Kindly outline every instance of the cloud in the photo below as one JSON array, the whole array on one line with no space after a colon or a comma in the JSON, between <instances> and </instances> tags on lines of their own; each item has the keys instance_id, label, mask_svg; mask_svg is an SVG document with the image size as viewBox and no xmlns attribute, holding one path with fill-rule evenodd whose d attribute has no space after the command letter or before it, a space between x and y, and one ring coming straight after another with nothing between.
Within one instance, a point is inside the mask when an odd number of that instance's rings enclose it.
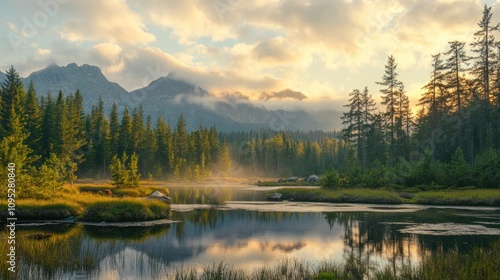
<instances>
[{"instance_id":1,"label":"cloud","mask_svg":"<svg viewBox=\"0 0 500 280\"><path fill-rule=\"evenodd\" d=\"M104 67L103 71L107 73L114 73L123 71L124 63L122 55L121 57L122 52L122 48L116 44L110 43L104 43L96 45L92 48L92 55L98 63Z\"/></svg>"},{"instance_id":2,"label":"cloud","mask_svg":"<svg viewBox=\"0 0 500 280\"><path fill-rule=\"evenodd\" d=\"M124 66L123 71L113 74L113 79L129 90L146 86L152 81L171 73L175 73L176 78L199 85L206 89L216 92L226 89L231 89L235 90L244 89L245 91L252 90L272 89L281 87L283 82L270 76L263 75L258 77L248 76L241 73L237 70L228 69L223 71L210 71L202 67L197 67L183 63L170 54L165 52L158 48L152 47L145 47L143 48L138 48L123 54Z\"/></svg>"},{"instance_id":3,"label":"cloud","mask_svg":"<svg viewBox=\"0 0 500 280\"><path fill-rule=\"evenodd\" d=\"M277 91L289 88L303 92L310 97L327 96L331 98L345 98L351 89L367 86L376 93L375 82L380 80L388 55L395 54L401 80L409 85L426 80L430 69L430 55L447 50L447 41L458 40L471 42L481 16L482 2L478 0L287 0L260 0L252 1L234 0L188 1L166 0L114 0L106 1L91 0L87 1L67 1L59 6L60 11L57 17L50 18L50 25L26 45L17 59L22 71L35 70L44 67L49 63L65 65L74 61L78 64L91 63L100 67L109 79L119 83L129 90L145 86L153 80L174 72L178 78L197 84L215 93L239 91L247 96L264 91ZM4 31L22 35L22 16L30 19L43 8L27 0L7 0L14 16L5 16L7 12L0 12L0 23ZM494 23L500 22L499 5L493 5ZM4 63L14 61L15 55L7 54Z\"/></svg>"},{"instance_id":4,"label":"cloud","mask_svg":"<svg viewBox=\"0 0 500 280\"><path fill-rule=\"evenodd\" d=\"M193 39L207 37L217 41L223 40L229 38L234 38L236 34L235 30L229 22L235 22L227 20L231 17L231 13L222 15L217 7L217 3L223 0L207 1L200 0L190 1L164 0L146 0L141 2L139 9L144 9L154 24L169 28L184 43L188 43ZM238 2L241 0L231 1L232 2Z\"/></svg>"},{"instance_id":5,"label":"cloud","mask_svg":"<svg viewBox=\"0 0 500 280\"><path fill-rule=\"evenodd\" d=\"M60 33L61 37L71 42L94 41L99 41L111 43L120 43L132 45L141 44L145 44L153 41L157 38L153 34L148 32L140 16L129 8L126 1L122 0L111 0L107 1L93 0L85 1L71 1L64 8L75 17L65 22Z\"/></svg>"}]
</instances>

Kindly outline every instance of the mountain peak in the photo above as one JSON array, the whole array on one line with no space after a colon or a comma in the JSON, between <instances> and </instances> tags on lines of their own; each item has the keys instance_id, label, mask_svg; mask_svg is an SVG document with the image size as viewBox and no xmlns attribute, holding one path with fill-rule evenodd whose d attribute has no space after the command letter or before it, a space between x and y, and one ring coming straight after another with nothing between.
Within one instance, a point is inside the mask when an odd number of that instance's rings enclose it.
<instances>
[{"instance_id":1,"label":"mountain peak","mask_svg":"<svg viewBox=\"0 0 500 280\"><path fill-rule=\"evenodd\" d=\"M175 73L170 73L166 76L162 77L152 81L149 85L145 87L131 92L132 95L141 94L145 93L149 95L154 95L166 97L175 97L179 95L202 96L209 96L210 94L205 90L196 85L190 83L176 77Z\"/></svg>"},{"instance_id":2,"label":"mountain peak","mask_svg":"<svg viewBox=\"0 0 500 280\"><path fill-rule=\"evenodd\" d=\"M38 95L43 95L49 92L56 93L61 91L66 95L74 93L79 89L84 99L84 108L87 110L97 103L100 96L110 108L113 102L124 105L129 98L128 92L116 83L111 82L104 76L99 67L92 65L84 64L80 67L75 63L71 63L65 66L59 66L55 64L50 65L41 70L32 73L26 78L22 80L26 87L32 80L35 85L35 88Z\"/></svg>"}]
</instances>

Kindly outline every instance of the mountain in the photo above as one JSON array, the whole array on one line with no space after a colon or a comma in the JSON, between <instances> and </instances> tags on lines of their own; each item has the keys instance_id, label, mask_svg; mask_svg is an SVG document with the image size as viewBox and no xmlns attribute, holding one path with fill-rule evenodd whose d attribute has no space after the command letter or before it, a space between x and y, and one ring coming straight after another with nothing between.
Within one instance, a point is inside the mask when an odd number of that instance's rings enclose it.
<instances>
[{"instance_id":1,"label":"mountain","mask_svg":"<svg viewBox=\"0 0 500 280\"><path fill-rule=\"evenodd\" d=\"M26 78L22 79L26 88L28 88L30 81L33 81L37 95L41 96L46 94L50 91L55 98L61 90L66 95L75 93L78 88L84 100L83 106L85 111L90 111L92 105L97 104L100 96L105 104L106 111L109 111L114 101L121 107L130 103L130 94L123 88L119 84L111 82L105 77L97 66L91 66L86 64L79 66L73 63L63 67L53 64L41 70L32 73Z\"/></svg>"},{"instance_id":2,"label":"mountain","mask_svg":"<svg viewBox=\"0 0 500 280\"><path fill-rule=\"evenodd\" d=\"M195 85L176 79L173 74L157 79L144 88L130 92L132 99L138 101L137 105L141 104L145 112L150 115L155 120L160 115L174 125L181 113L187 120L188 129L195 129L199 125L209 126L215 123L218 129L224 131L258 129L265 126L262 125L271 121L273 117L271 113L264 108L255 106L247 102L236 102L216 97L205 90Z\"/></svg>"},{"instance_id":3,"label":"mountain","mask_svg":"<svg viewBox=\"0 0 500 280\"><path fill-rule=\"evenodd\" d=\"M259 100L253 101L241 93L230 93L220 96L216 96L201 87L180 79L173 73L153 81L143 88L129 92L116 83L110 82L102 73L98 67L85 64L80 66L73 63L66 66L51 65L39 71L34 72L22 80L26 87L33 81L38 96L44 95L50 91L55 97L61 89L64 94L74 93L78 88L83 96L85 112L89 112L92 106L102 97L107 114L115 101L121 112L126 105L130 108L142 106L145 116L150 115L155 123L160 115L173 126L181 114L186 118L188 130L195 130L199 125L208 126L215 124L219 131L237 131L254 129L269 128L277 130L332 130L341 127L337 124L341 114L337 111L331 110L319 111L312 108L310 112L307 106L300 107L308 109L271 109L265 106L267 102L279 103L283 102L285 108L288 102L300 103L307 98L304 94L288 89L282 91L262 94Z\"/></svg>"},{"instance_id":4,"label":"mountain","mask_svg":"<svg viewBox=\"0 0 500 280\"><path fill-rule=\"evenodd\" d=\"M303 110L269 110L264 106L253 103L246 98L242 98L240 94L227 94L218 98L200 87L178 79L171 74L154 81L144 88L131 92L131 98L138 101L146 113L155 119L160 115L171 123L176 121L181 114L187 119L189 129L194 129L199 125L209 126L215 123L218 129L222 131L248 130L252 129L269 128L277 130L310 130L319 129L330 130L334 129L330 123L321 121L320 114L313 115ZM272 94L273 98L284 99L290 97L301 100L307 98L303 93L286 90Z\"/></svg>"}]
</instances>

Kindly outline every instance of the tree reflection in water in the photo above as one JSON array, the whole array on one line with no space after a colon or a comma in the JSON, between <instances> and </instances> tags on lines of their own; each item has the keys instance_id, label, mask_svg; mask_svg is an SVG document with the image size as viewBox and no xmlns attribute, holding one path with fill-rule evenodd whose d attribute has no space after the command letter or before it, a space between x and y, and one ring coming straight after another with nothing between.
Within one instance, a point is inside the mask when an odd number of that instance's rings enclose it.
<instances>
[{"instance_id":1,"label":"tree reflection in water","mask_svg":"<svg viewBox=\"0 0 500 280\"><path fill-rule=\"evenodd\" d=\"M235 210L224 210L213 208L172 213L172 218L181 222L175 224L153 227L121 228L82 226L31 227L19 228L18 234L20 263L30 273L23 275L30 278L35 271L50 280L54 275L99 274L127 267L128 262L154 265L151 269L171 272L174 266L182 264L196 265L224 260L237 267L267 266L283 257L301 258L307 261L334 261L340 264L344 263L351 277L356 279L371 278L375 270L386 268L397 274L401 267L410 267L418 264L422 255L454 249L461 251L473 246L489 246L498 236L471 235L439 236L405 233L399 231L410 225L422 223L441 223L474 224L479 219L466 210L440 209L429 209L408 213L386 212L340 212L318 213L270 212ZM42 240L24 238L34 233L50 233L52 237ZM147 267L127 273L136 273L138 278ZM124 262L116 266L115 261Z\"/></svg>"}]
</instances>

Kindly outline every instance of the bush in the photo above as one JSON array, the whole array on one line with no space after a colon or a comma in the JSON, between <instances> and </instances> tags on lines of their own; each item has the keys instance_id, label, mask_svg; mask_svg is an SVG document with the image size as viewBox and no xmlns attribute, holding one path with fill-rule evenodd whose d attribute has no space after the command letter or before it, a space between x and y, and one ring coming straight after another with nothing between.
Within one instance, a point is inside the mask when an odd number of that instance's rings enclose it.
<instances>
[{"instance_id":1,"label":"bush","mask_svg":"<svg viewBox=\"0 0 500 280\"><path fill-rule=\"evenodd\" d=\"M127 154L124 152L120 160L117 155L114 155L109 167L111 175L113 179L113 185L120 187L139 187L139 183L140 175L138 171L138 157L135 153L130 156L130 161Z\"/></svg>"},{"instance_id":2,"label":"bush","mask_svg":"<svg viewBox=\"0 0 500 280\"><path fill-rule=\"evenodd\" d=\"M331 168L330 168L326 175L321 179L321 185L323 188L332 189L338 188L340 181L339 175Z\"/></svg>"}]
</instances>

